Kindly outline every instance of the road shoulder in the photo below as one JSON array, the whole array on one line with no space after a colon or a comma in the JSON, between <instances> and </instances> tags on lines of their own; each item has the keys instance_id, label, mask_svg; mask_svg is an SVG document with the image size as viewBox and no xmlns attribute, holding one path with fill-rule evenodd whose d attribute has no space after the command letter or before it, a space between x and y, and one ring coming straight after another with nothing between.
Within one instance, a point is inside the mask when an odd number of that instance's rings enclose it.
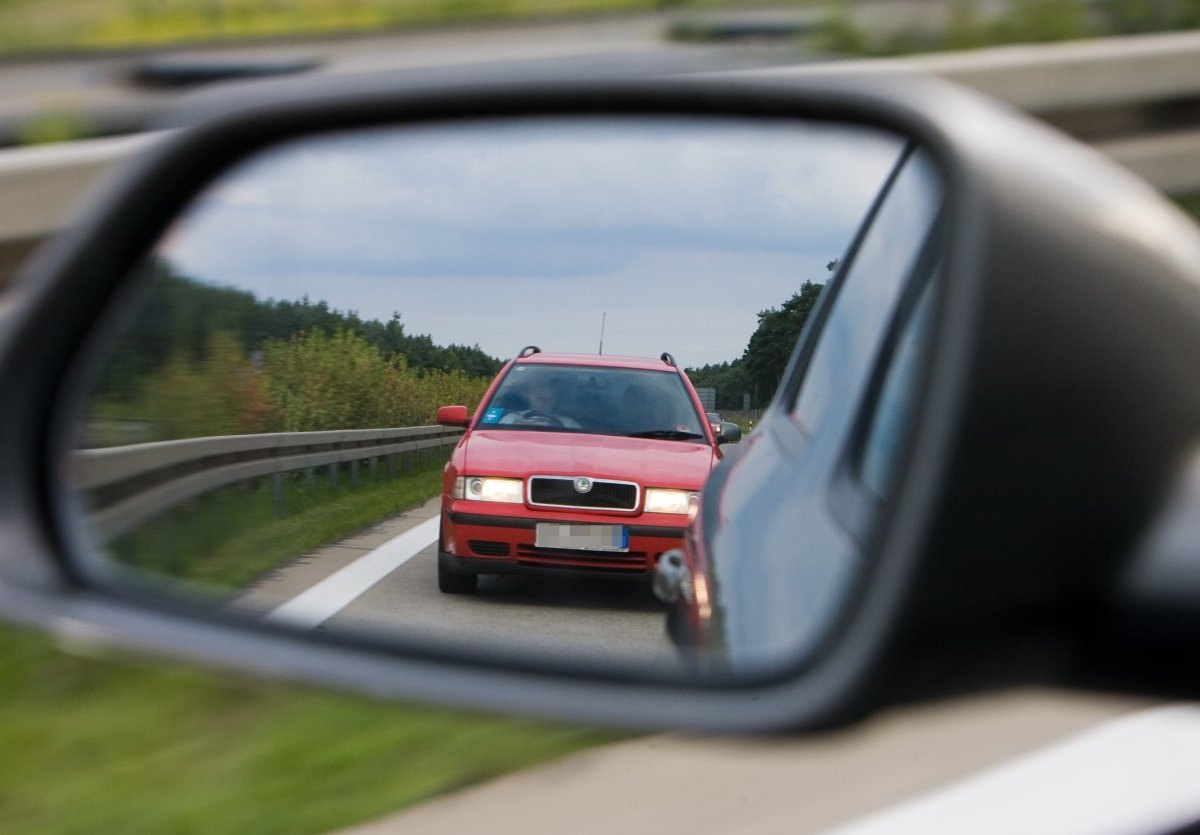
<instances>
[{"instance_id":1,"label":"road shoulder","mask_svg":"<svg viewBox=\"0 0 1200 835\"><path fill-rule=\"evenodd\" d=\"M646 737L588 751L428 802L387 818L340 832L344 835L472 831L485 821L490 835L572 832L581 835L630 831L657 833L735 832L790 833L819 831L913 798L1090 729L1148 704L1134 699L1040 690L1021 690L894 710L868 723L845 730L800 738L715 738L671 734Z\"/></svg>"}]
</instances>

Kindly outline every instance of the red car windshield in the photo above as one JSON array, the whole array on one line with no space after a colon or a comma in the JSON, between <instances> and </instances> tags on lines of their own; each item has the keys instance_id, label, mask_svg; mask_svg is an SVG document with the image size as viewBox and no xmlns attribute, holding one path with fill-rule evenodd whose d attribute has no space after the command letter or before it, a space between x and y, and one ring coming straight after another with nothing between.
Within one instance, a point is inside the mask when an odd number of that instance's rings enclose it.
<instances>
[{"instance_id":1,"label":"red car windshield","mask_svg":"<svg viewBox=\"0 0 1200 835\"><path fill-rule=\"evenodd\" d=\"M673 372L625 368L517 363L511 367L484 408L477 428L505 430L527 430L614 435L672 440L697 440L705 437L700 417L680 376Z\"/></svg>"}]
</instances>

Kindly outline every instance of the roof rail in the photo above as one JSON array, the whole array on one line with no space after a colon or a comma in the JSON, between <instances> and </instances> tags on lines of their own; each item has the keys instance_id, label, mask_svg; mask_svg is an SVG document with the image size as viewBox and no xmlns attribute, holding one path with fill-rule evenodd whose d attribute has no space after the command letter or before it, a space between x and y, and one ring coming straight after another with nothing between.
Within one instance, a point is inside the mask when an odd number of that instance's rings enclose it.
<instances>
[{"instance_id":1,"label":"roof rail","mask_svg":"<svg viewBox=\"0 0 1200 835\"><path fill-rule=\"evenodd\" d=\"M523 348L518 355L518 359L525 358L534 354L541 353L541 350L538 346L530 345Z\"/></svg>"},{"instance_id":2,"label":"roof rail","mask_svg":"<svg viewBox=\"0 0 1200 835\"><path fill-rule=\"evenodd\" d=\"M660 357L661 360L669 366L677 368L677 364L674 358L671 354L667 352L663 352Z\"/></svg>"}]
</instances>

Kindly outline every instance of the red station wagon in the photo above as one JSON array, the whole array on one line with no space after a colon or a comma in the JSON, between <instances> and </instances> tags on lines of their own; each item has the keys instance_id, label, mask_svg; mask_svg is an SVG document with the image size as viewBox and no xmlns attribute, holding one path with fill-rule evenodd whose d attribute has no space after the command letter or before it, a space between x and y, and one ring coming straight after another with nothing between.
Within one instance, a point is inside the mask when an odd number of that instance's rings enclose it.
<instances>
[{"instance_id":1,"label":"red station wagon","mask_svg":"<svg viewBox=\"0 0 1200 835\"><path fill-rule=\"evenodd\" d=\"M465 405L439 408L437 423L468 428L445 468L438 561L439 588L445 593L474 593L479 574L563 571L651 578L660 554L679 545L700 490L721 455L718 444L740 440L740 427L725 422L715 434L688 378L666 352L658 359L606 355L550 354L530 345L500 371L473 418L468 418Z\"/></svg>"}]
</instances>

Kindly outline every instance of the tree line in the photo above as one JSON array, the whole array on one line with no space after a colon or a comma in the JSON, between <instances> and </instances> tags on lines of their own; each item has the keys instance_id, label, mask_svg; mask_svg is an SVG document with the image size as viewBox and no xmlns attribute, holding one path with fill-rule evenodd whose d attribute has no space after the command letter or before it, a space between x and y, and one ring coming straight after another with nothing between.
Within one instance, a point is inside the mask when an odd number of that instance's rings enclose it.
<instances>
[{"instance_id":1,"label":"tree line","mask_svg":"<svg viewBox=\"0 0 1200 835\"><path fill-rule=\"evenodd\" d=\"M407 335L397 313L384 323L330 308L325 302L260 300L247 291L201 283L178 273L167 261L159 259L147 266L153 274L139 314L116 345L92 400L91 416L145 422L156 439L262 432L283 432L432 424L438 407L452 403L476 404L503 363L474 346L436 346L428 335Z\"/></svg>"},{"instance_id":2,"label":"tree line","mask_svg":"<svg viewBox=\"0 0 1200 835\"><path fill-rule=\"evenodd\" d=\"M107 365L100 387L105 397L120 399L135 396L146 375L172 358L198 361L208 349L211 336L217 330L232 335L249 354L259 353L269 340L286 340L295 334L319 330L328 334L339 330L356 335L387 359L402 355L408 368L420 375L429 371L460 372L468 376L494 376L504 363L475 346L436 346L429 334L407 334L398 311L386 322L362 319L356 312L333 309L324 301L259 299L249 291L203 283L182 275L166 259L154 258L145 268L151 272L147 293L136 319L120 341Z\"/></svg>"},{"instance_id":3,"label":"tree line","mask_svg":"<svg viewBox=\"0 0 1200 835\"><path fill-rule=\"evenodd\" d=\"M737 410L743 408L743 393L750 393L752 409L766 407L780 383L789 358L800 334L825 285L806 280L781 306L768 308L757 313L758 324L741 357L726 362L685 369L695 387L709 387L717 390L717 410ZM837 267L835 261L826 266L831 271Z\"/></svg>"}]
</instances>

